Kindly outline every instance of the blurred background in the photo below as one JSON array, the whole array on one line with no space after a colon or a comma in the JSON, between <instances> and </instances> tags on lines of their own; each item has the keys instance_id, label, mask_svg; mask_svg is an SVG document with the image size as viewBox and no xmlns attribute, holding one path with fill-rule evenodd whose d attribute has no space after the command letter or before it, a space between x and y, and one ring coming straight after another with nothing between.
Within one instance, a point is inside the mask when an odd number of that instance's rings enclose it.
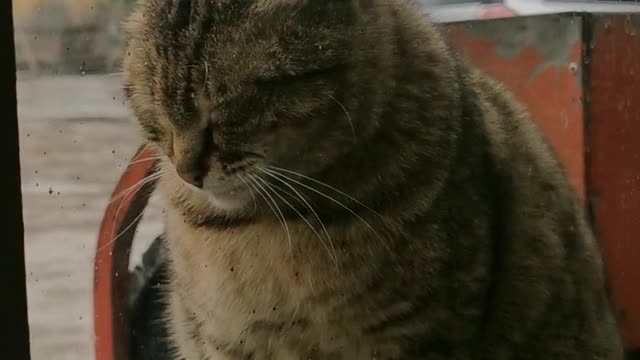
<instances>
[{"instance_id":1,"label":"blurred background","mask_svg":"<svg viewBox=\"0 0 640 360\"><path fill-rule=\"evenodd\" d=\"M17 51L19 112L29 310L31 332L32 358L36 360L85 360L93 358L92 295L93 260L99 224L114 185L139 143L136 133L128 118L120 86L121 79L119 66L123 51L122 19L131 11L134 0L14 0L15 39ZM572 11L613 12L640 11L640 1L578 1L510 0L501 1L417 0L426 15L439 22L449 22ZM162 215L155 197L140 228L138 239L152 240L162 229ZM134 266L147 243L142 241L135 244L131 255Z\"/></svg>"}]
</instances>

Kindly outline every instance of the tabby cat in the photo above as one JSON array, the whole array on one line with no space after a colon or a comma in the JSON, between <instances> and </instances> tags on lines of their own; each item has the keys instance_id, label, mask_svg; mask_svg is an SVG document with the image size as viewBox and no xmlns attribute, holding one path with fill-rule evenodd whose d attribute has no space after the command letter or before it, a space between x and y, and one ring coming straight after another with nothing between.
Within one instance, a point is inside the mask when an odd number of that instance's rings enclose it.
<instances>
[{"instance_id":1,"label":"tabby cat","mask_svg":"<svg viewBox=\"0 0 640 360\"><path fill-rule=\"evenodd\" d=\"M462 61L447 45L442 34L413 3L404 0L140 0L127 25L129 40L125 63L125 87L133 115L147 139L161 154L160 187L166 200L167 232L165 244L171 281L166 290L167 316L175 359L371 360L375 359L622 360L622 343L608 297L601 253L580 204L554 152L518 102L504 86Z\"/></svg>"}]
</instances>

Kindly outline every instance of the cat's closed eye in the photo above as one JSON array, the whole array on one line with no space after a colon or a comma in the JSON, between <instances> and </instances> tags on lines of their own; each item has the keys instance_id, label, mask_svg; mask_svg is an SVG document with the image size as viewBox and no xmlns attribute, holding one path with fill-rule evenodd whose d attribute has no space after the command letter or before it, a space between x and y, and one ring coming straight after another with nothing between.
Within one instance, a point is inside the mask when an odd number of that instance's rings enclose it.
<instances>
[{"instance_id":1,"label":"cat's closed eye","mask_svg":"<svg viewBox=\"0 0 640 360\"><path fill-rule=\"evenodd\" d=\"M258 77L253 83L259 87L264 86L269 86L286 85L292 83L296 83L317 80L325 80L328 78L344 73L348 70L348 66L344 64L337 64L329 66L315 68L295 73L281 74L273 76Z\"/></svg>"}]
</instances>

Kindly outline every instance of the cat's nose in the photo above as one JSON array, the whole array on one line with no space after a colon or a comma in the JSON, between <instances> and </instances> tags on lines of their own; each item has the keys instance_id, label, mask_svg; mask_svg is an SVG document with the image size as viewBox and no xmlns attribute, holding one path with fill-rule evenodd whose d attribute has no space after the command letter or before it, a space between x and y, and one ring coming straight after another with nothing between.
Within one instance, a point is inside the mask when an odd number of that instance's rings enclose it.
<instances>
[{"instance_id":1,"label":"cat's nose","mask_svg":"<svg viewBox=\"0 0 640 360\"><path fill-rule=\"evenodd\" d=\"M199 171L190 170L186 169L177 169L177 173L180 178L187 183L199 188L203 188L203 178L204 178L203 174Z\"/></svg>"}]
</instances>

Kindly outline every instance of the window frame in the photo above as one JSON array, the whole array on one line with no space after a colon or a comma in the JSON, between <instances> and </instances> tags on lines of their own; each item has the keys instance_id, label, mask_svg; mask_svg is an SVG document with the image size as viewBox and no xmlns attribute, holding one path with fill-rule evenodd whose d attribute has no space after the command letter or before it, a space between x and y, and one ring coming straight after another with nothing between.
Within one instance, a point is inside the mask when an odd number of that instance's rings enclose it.
<instances>
[{"instance_id":1,"label":"window frame","mask_svg":"<svg viewBox=\"0 0 640 360\"><path fill-rule=\"evenodd\" d=\"M4 111L4 129L0 132L2 153L2 163L5 168L5 174L0 179L0 185L3 201L1 201L3 226L5 237L0 243L0 257L2 264L2 282L8 295L0 297L0 306L4 311L4 325L9 335L5 335L2 348L2 354L7 358L21 360L30 360L28 315L27 310L26 275L24 247L24 237L19 150L16 81L16 71L13 14L12 0L0 1L0 48L5 48L5 55L0 58L0 106Z\"/></svg>"}]
</instances>

